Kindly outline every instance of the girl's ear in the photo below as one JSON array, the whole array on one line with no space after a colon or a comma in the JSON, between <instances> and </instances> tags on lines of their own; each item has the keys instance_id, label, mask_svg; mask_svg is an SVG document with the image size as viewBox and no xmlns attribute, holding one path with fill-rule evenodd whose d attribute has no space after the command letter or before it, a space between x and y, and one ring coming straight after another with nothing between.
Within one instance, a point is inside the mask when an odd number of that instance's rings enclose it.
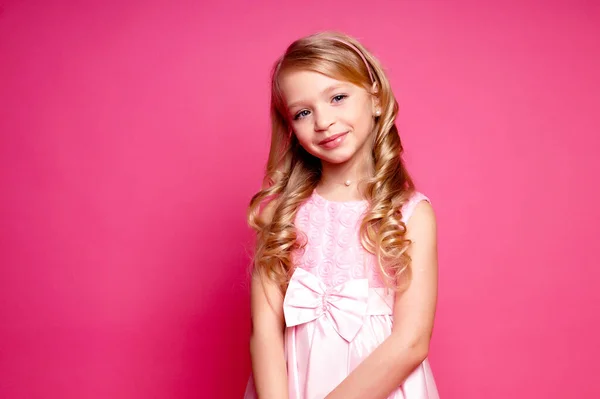
<instances>
[{"instance_id":1,"label":"girl's ear","mask_svg":"<svg viewBox=\"0 0 600 399\"><path fill-rule=\"evenodd\" d=\"M371 90L371 94L374 94L372 95L377 96L379 92L377 82L373 82Z\"/></svg>"},{"instance_id":2,"label":"girl's ear","mask_svg":"<svg viewBox=\"0 0 600 399\"><path fill-rule=\"evenodd\" d=\"M379 93L378 86L376 82L374 82L372 86L371 92L372 106L372 111L375 116L379 116L381 115L381 111Z\"/></svg>"}]
</instances>

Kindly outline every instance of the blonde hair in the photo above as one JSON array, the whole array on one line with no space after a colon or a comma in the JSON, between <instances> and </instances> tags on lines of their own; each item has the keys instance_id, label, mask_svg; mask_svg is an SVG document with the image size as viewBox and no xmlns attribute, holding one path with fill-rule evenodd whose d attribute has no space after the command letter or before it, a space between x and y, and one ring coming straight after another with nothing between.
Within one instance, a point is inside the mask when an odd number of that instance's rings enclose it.
<instances>
[{"instance_id":1,"label":"blonde hair","mask_svg":"<svg viewBox=\"0 0 600 399\"><path fill-rule=\"evenodd\" d=\"M410 243L405 237L406 229L400 210L414 190L414 185L401 157L403 149L395 122L398 111L398 104L392 92L390 83L377 59L352 37L337 32L322 32L302 38L292 43L274 66L271 77L271 142L263 188L252 197L248 211L248 223L258 233L253 262L254 272L274 280L284 293L294 268L292 254L300 246L294 220L299 207L312 193L319 181L321 174L321 161L303 149L291 130L279 83L280 74L293 69L314 71L336 79L352 83L363 88L377 96L382 113L375 121L372 157L374 175L366 181L364 195L369 205L361 224L360 231L361 242L366 250L376 255L380 272L385 284L398 290L410 280L410 259L406 251ZM261 215L266 202L272 207L272 216L266 219Z\"/></svg>"}]
</instances>

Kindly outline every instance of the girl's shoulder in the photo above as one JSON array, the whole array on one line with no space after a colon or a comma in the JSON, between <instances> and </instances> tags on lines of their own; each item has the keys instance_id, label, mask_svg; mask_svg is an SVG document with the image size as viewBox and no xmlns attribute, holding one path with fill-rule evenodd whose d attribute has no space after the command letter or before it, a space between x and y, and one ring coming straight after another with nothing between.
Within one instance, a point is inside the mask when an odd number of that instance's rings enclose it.
<instances>
[{"instance_id":1,"label":"girl's shoulder","mask_svg":"<svg viewBox=\"0 0 600 399\"><path fill-rule=\"evenodd\" d=\"M414 191L406 202L402 205L401 210L402 220L405 224L413 213L416 208L421 202L425 202L431 205L431 201L430 198L421 192L417 191Z\"/></svg>"}]
</instances>

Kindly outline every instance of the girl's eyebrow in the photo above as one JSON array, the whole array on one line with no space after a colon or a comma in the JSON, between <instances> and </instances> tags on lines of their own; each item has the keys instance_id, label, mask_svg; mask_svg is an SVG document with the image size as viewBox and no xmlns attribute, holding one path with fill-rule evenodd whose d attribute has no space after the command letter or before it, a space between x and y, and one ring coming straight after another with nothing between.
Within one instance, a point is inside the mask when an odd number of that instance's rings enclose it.
<instances>
[{"instance_id":1,"label":"girl's eyebrow","mask_svg":"<svg viewBox=\"0 0 600 399\"><path fill-rule=\"evenodd\" d=\"M346 85L342 83L338 83L340 84L335 84L324 89L320 94L323 95L328 94L335 91L340 89L346 87ZM299 106L303 104L303 101L297 101L292 103L288 104L287 108L290 109Z\"/></svg>"}]
</instances>

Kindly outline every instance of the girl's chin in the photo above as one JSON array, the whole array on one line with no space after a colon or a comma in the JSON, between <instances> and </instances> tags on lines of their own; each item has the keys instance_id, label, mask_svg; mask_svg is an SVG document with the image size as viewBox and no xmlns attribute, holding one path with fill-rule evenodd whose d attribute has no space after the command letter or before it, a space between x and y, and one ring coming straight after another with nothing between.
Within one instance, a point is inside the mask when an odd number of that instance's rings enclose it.
<instances>
[{"instance_id":1,"label":"girl's chin","mask_svg":"<svg viewBox=\"0 0 600 399\"><path fill-rule=\"evenodd\" d=\"M350 147L342 148L344 147L333 150L328 150L318 149L315 151L311 152L312 155L320 159L324 163L335 165L336 164L342 164L347 162L351 160L356 154Z\"/></svg>"},{"instance_id":2,"label":"girl's chin","mask_svg":"<svg viewBox=\"0 0 600 399\"><path fill-rule=\"evenodd\" d=\"M318 156L321 160L321 162L333 165L337 165L346 163L347 162L352 159L352 157L348 155L343 155L341 154L337 156Z\"/></svg>"}]
</instances>

